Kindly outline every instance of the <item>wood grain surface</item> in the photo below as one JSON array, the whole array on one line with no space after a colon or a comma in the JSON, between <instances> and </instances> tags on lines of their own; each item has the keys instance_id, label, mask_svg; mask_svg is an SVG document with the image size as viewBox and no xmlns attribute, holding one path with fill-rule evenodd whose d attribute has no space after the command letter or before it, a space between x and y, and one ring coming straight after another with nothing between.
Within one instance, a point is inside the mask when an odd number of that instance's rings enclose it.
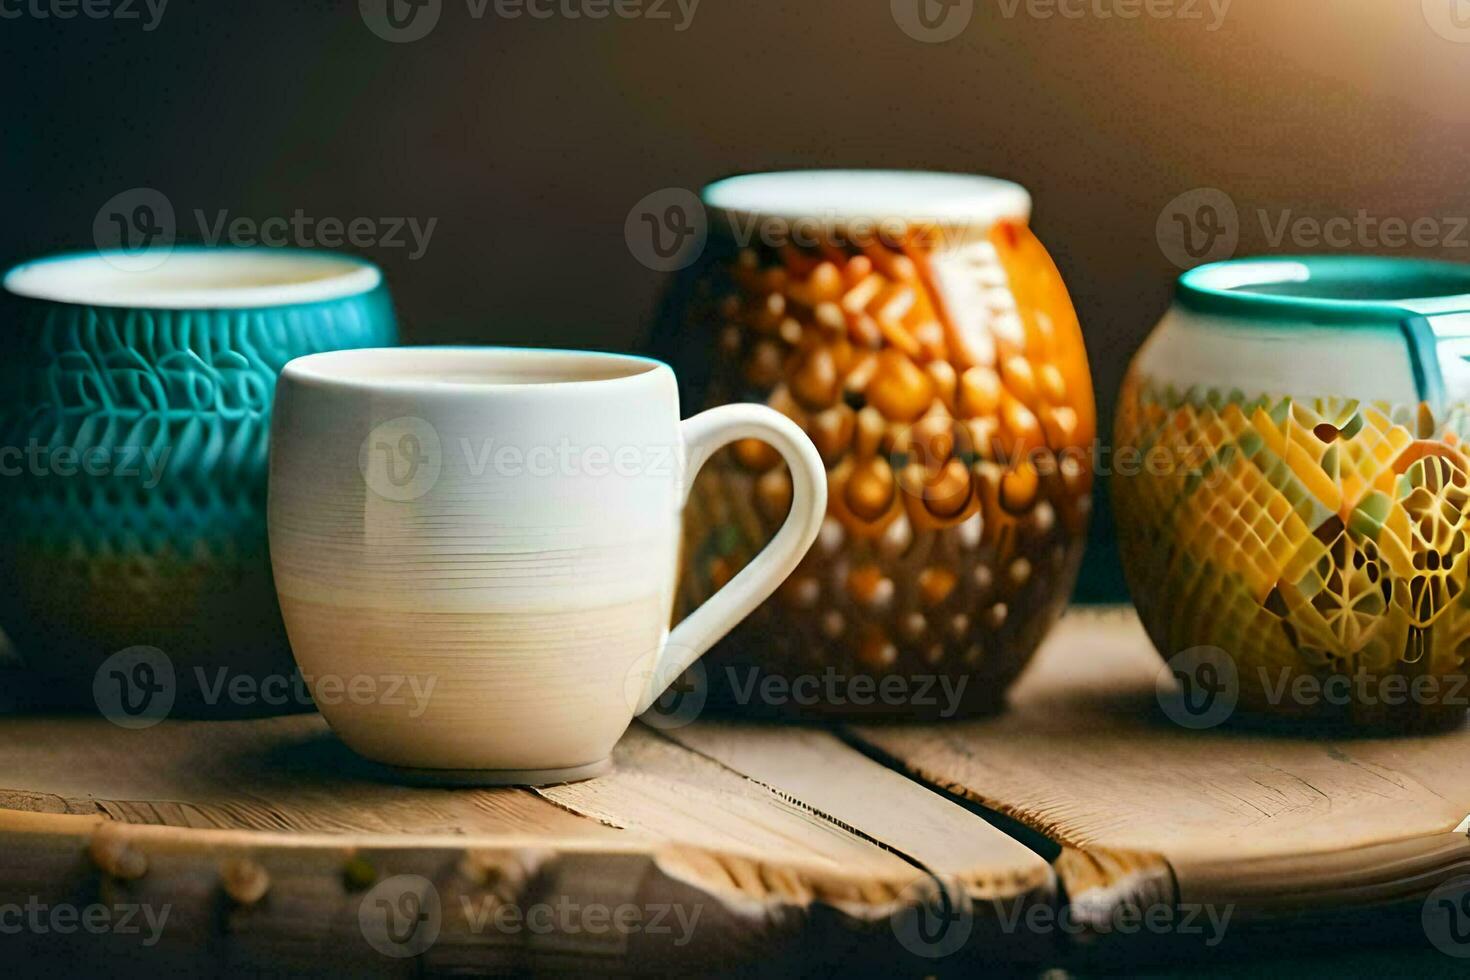
<instances>
[{"instance_id":1,"label":"wood grain surface","mask_svg":"<svg viewBox=\"0 0 1470 980\"><path fill-rule=\"evenodd\" d=\"M1107 905L1173 893L1184 903L1234 903L1237 916L1297 914L1310 909L1421 898L1440 881L1470 871L1470 838L1453 832L1470 812L1470 729L1423 736L1360 738L1232 727L1193 732L1176 725L1161 712L1155 690L1162 664L1132 613L1069 615L1012 694L1010 711L994 719L927 728L856 728L851 735L933 785L1004 813L1064 846L1058 869L1074 902L1088 894Z\"/></svg>"},{"instance_id":2,"label":"wood grain surface","mask_svg":"<svg viewBox=\"0 0 1470 980\"><path fill-rule=\"evenodd\" d=\"M618 745L613 773L597 780L539 790L407 789L339 744L317 715L239 722L166 722L139 731L121 731L102 719L20 715L0 723L0 771L17 789L0 790L0 901L31 894L128 895L130 901L174 905L171 940L193 951L180 968L260 967L306 969L316 962L296 947L315 926L318 940L347 948L351 969L370 972L395 966L340 920L372 898L374 883L412 874L431 882L445 907L442 932L422 962L433 971L565 966L611 972L730 972L774 961L803 972L850 958L912 973L930 965L900 941L894 925L954 882L977 941L951 962L1037 961L1051 952L1052 937L1023 935L1005 943L988 901L1051 906L1056 886L1049 864L956 803L864 757L826 732L713 725L689 744L750 739L765 752L820 764L820 771L777 773L719 750L704 751L637 724ZM637 932L588 945L587 930L561 922L553 934L486 932L449 900L482 906L670 906L700 918L690 938ZM230 860L250 861L271 883L258 903L273 910L217 929ZM347 869L360 859L373 869L365 882L346 884ZM141 967L152 951L123 949ZM146 870L128 878L134 860ZM37 956L55 952L37 942Z\"/></svg>"},{"instance_id":3,"label":"wood grain surface","mask_svg":"<svg viewBox=\"0 0 1470 980\"><path fill-rule=\"evenodd\" d=\"M43 963L102 963L161 974L254 970L385 975L560 968L607 973L739 973L778 967L797 976L853 966L912 975L1085 962L1099 940L1126 965L1158 957L1149 932L1120 934L1115 927L1123 910L1196 906L1230 910L1232 931L1252 944L1251 922L1340 945L1369 937L1362 924L1391 918L1417 929L1419 908L1434 886L1470 870L1470 838L1453 832L1470 811L1470 731L1394 739L1325 737L1233 728L1186 732L1161 714L1153 691L1160 664L1133 617L1114 612L1069 615L1015 691L1011 711L991 719L947 725L814 728L707 719L666 731L635 724L618 746L610 776L542 790L409 789L347 750L315 715L232 722L168 721L136 732L83 716L10 714L0 722L0 900L169 906L171 924L154 949L116 936L0 936L0 945ZM473 911L566 906L668 908L698 917L688 933L638 929L595 932L561 920L550 931L490 928ZM363 916L403 881L439 898L438 938L419 956L398 960L368 942ZM939 909L963 912L963 944L950 954L944 936L907 927ZM1217 951L1195 940L1170 954L1203 963Z\"/></svg>"}]
</instances>

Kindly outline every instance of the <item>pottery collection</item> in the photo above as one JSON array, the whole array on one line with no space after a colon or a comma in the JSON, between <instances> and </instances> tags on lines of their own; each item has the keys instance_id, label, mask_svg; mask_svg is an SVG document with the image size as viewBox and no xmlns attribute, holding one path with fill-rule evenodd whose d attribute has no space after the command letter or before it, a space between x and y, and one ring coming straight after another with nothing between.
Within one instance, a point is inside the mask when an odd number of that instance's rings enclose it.
<instances>
[{"instance_id":1,"label":"pottery collection","mask_svg":"<svg viewBox=\"0 0 1470 980\"><path fill-rule=\"evenodd\" d=\"M260 711L207 693L217 679L301 676L338 737L404 779L454 784L546 784L604 773L616 741L683 674L704 672L713 702L743 715L924 719L994 712L1066 605L1078 572L1092 501L1096 415L1083 334L1062 277L1030 227L1031 197L1018 185L990 178L910 172L810 171L730 177L704 189L709 241L698 261L670 281L649 357L483 347L399 348L389 293L376 266L349 256L281 249L180 248L146 266L131 252L65 255L20 265L4 277L0 375L0 622L50 703L87 704L117 650L157 647L174 671L178 715L219 716ZM1117 410L1112 481L1126 575L1144 626L1164 659L1231 671L1243 716L1417 729L1461 720L1470 642L1470 266L1373 258L1278 258L1205 265L1182 276L1174 304L1133 361ZM943 712L914 698L763 703L729 681L745 671L786 681L831 675L913 687L939 677L960 695ZM1282 694L1301 680L1357 679L1346 697L1308 702ZM1392 681L1420 687L1399 699L1364 694Z\"/></svg>"}]
</instances>

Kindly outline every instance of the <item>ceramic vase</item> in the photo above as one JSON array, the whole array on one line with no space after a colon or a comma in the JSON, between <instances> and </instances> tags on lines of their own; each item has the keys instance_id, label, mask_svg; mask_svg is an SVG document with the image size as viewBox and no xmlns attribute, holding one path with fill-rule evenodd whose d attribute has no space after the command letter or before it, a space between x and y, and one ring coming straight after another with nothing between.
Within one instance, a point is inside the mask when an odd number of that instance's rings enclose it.
<instances>
[{"instance_id":1,"label":"ceramic vase","mask_svg":"<svg viewBox=\"0 0 1470 980\"><path fill-rule=\"evenodd\" d=\"M735 177L704 189L709 242L700 260L675 281L665 305L656 345L687 383L686 405L697 407L749 400L773 406L803 427L823 455L829 482L829 510L816 546L790 580L709 659L708 676L713 699L751 713L807 716L930 718L993 711L1067 601L1078 570L1090 505L1095 414L1086 356L1076 315L1057 269L1029 227L1030 197L1011 182L962 175L863 171L809 171ZM695 605L739 571L778 527L790 504L791 478L775 454L748 441L712 461L695 485L686 517L682 603Z\"/></svg>"},{"instance_id":2,"label":"ceramic vase","mask_svg":"<svg viewBox=\"0 0 1470 980\"><path fill-rule=\"evenodd\" d=\"M397 333L390 299L376 266L347 256L279 249L176 249L163 258L117 252L65 255L17 266L4 279L0 372L0 523L0 617L43 700L85 704L110 697L102 666L115 652L150 646L149 685L172 713L200 715L258 714L310 708L287 682L294 670L272 584L265 525L267 440L275 378L288 359L315 351L393 343Z\"/></svg>"},{"instance_id":3,"label":"ceramic vase","mask_svg":"<svg viewBox=\"0 0 1470 980\"><path fill-rule=\"evenodd\" d=\"M1123 389L1117 417L1115 495L1125 569L1139 612L1156 646L1216 722L1231 716L1401 727L1454 723L1466 711L1466 655L1470 648L1470 597L1466 591L1470 469L1464 442L1470 431L1470 267L1382 258L1284 258L1209 265L1184 274L1173 306L1136 357Z\"/></svg>"}]
</instances>

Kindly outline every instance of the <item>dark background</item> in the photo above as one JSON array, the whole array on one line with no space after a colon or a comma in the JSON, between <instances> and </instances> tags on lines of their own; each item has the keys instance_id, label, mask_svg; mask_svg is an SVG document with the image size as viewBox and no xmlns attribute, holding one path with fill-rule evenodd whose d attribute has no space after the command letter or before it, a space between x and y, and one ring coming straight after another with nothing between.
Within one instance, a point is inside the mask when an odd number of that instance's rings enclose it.
<instances>
[{"instance_id":1,"label":"dark background","mask_svg":"<svg viewBox=\"0 0 1470 980\"><path fill-rule=\"evenodd\" d=\"M732 171L824 165L944 169L1012 177L1034 193L1035 226L1065 275L1083 319L1105 433L1125 363L1165 307L1176 270L1155 228L1176 196L1203 186L1224 189L1238 208L1239 253L1320 250L1310 239L1273 243L1268 230L1284 217L1374 216L1438 222L1438 242L1401 248L1356 231L1340 250L1470 258L1470 236L1454 220L1470 214L1470 25L1452 41L1429 26L1436 8L1447 24L1454 0L1373 0L1233 0L1218 31L1208 0L1185 0L1203 19L1098 17L1092 0L1063 0L1085 16L1038 18L1024 0L976 0L968 27L948 43L921 43L901 30L887 0L702 0L686 30L672 1L665 20L472 17L464 0L446 0L435 30L413 43L387 43L368 29L355 1L170 0L154 31L139 0L137 20L37 17L30 10L51 0L0 0L1 46L0 263L94 243L93 221L110 198L137 187L156 189L174 206L179 240L200 238L195 210L237 218L439 219L422 257L386 243L357 249L383 265L398 301L406 342L466 341L627 349L642 345L663 277L639 263L624 238L624 221L639 198L665 187L697 187ZM1084 596L1121 595L1106 510L1097 521Z\"/></svg>"}]
</instances>

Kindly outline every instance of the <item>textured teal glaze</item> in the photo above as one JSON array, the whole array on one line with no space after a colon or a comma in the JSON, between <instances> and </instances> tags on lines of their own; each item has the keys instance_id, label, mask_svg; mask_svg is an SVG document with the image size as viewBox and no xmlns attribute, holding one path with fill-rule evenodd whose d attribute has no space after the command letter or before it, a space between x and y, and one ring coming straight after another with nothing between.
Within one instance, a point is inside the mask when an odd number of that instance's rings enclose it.
<instances>
[{"instance_id":1,"label":"textured teal glaze","mask_svg":"<svg viewBox=\"0 0 1470 980\"><path fill-rule=\"evenodd\" d=\"M333 301L285 307L204 311L97 308L11 298L2 342L8 355L0 376L0 434L8 447L71 447L80 454L94 447L114 452L110 462L123 469L130 453L139 475L70 476L36 475L26 463L0 508L22 522L13 529L25 537L62 542L82 537L105 547L155 550L169 545L185 553L200 541L241 544L240 533L264 535L264 501L270 413L276 376L288 360L317 351L395 344L397 331L385 286L368 293ZM150 490L146 454L165 463L161 482Z\"/></svg>"},{"instance_id":2,"label":"textured teal glaze","mask_svg":"<svg viewBox=\"0 0 1470 980\"><path fill-rule=\"evenodd\" d=\"M88 688L96 662L126 645L158 645L182 668L207 663L258 676L291 669L291 661L270 581L265 514L270 417L276 376L288 360L314 352L396 344L396 324L387 288L381 284L368 292L320 302L259 308L192 310L93 307L4 295L0 302L0 474L0 624L11 635L23 657L42 672ZM68 467L51 454L60 446L74 450L78 459ZM189 701L188 678L180 676L180 699ZM90 451L93 472L82 469Z\"/></svg>"}]
</instances>

